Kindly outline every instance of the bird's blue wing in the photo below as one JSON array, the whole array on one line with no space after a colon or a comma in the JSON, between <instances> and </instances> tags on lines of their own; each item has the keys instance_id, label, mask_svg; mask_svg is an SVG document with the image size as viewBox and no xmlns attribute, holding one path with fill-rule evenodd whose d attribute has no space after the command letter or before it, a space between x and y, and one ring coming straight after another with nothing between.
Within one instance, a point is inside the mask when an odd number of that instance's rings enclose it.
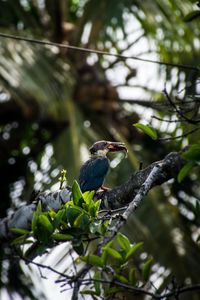
<instances>
[{"instance_id":1,"label":"bird's blue wing","mask_svg":"<svg viewBox=\"0 0 200 300\"><path fill-rule=\"evenodd\" d=\"M102 157L98 158L93 158L87 161L81 168L80 172L79 181L80 187L83 192L87 190L96 190L100 187L102 186L105 177L108 171L109 167L109 162L107 158L105 157Z\"/></svg>"}]
</instances>

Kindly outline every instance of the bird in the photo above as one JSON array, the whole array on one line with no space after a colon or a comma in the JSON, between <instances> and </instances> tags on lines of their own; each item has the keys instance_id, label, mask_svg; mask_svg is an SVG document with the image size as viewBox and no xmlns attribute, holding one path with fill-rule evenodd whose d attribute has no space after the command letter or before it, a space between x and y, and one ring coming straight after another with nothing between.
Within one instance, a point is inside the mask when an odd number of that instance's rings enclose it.
<instances>
[{"instance_id":1,"label":"bird","mask_svg":"<svg viewBox=\"0 0 200 300\"><path fill-rule=\"evenodd\" d=\"M94 143L89 150L91 155L90 159L87 160L82 166L80 170L79 179L78 178L80 188L83 193L87 191L98 190L101 188L102 191L107 191L105 190L109 189L103 186L104 181L109 169L110 163L108 157L107 159L107 154L110 152L124 151L128 152L128 151L124 143L118 142L112 142L103 140Z\"/></svg>"}]
</instances>

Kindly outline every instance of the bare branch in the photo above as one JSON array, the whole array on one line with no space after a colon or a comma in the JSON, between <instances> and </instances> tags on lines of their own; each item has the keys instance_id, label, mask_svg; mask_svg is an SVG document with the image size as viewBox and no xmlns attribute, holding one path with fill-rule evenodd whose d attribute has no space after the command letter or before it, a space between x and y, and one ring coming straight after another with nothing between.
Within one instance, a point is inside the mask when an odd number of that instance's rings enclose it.
<instances>
[{"instance_id":1,"label":"bare branch","mask_svg":"<svg viewBox=\"0 0 200 300\"><path fill-rule=\"evenodd\" d=\"M179 116L186 121L191 124L198 124L200 121L200 119L195 119L186 117L182 112L181 110L177 108L176 104L173 102L168 93L166 89L166 85L163 91L164 95L165 93L166 98L171 106L172 107L173 107L178 116Z\"/></svg>"},{"instance_id":2,"label":"bare branch","mask_svg":"<svg viewBox=\"0 0 200 300\"><path fill-rule=\"evenodd\" d=\"M123 184L119 186L109 190L103 193L98 193L98 198L101 198L102 202L102 208L109 209L117 209L125 206L131 202L138 192L143 183L144 183L154 167L155 166L161 164L163 165L162 169L159 176L153 184L153 186L160 185L165 182L172 178L176 178L179 171L184 164L184 160L180 156L182 152L187 150L189 147L185 147L182 151L178 152L172 152L167 155L163 160L155 162L150 165L146 168L142 170L136 171L132 174L128 181Z\"/></svg>"},{"instance_id":3,"label":"bare branch","mask_svg":"<svg viewBox=\"0 0 200 300\"><path fill-rule=\"evenodd\" d=\"M70 280L74 277L70 276L69 276L61 272L60 272L53 268L53 267L42 264L29 259L25 257L20 257L21 260L25 261L26 264L31 264L36 266L41 269L45 269L49 270L54 273L60 276L65 278L66 279Z\"/></svg>"},{"instance_id":4,"label":"bare branch","mask_svg":"<svg viewBox=\"0 0 200 300\"><path fill-rule=\"evenodd\" d=\"M153 115L153 116L150 117L153 119L155 119L159 121L170 123L175 123L188 122L184 119L164 119Z\"/></svg>"},{"instance_id":5,"label":"bare branch","mask_svg":"<svg viewBox=\"0 0 200 300\"><path fill-rule=\"evenodd\" d=\"M192 134L200 129L200 127L196 128L195 128L185 133L178 136L165 138L158 138L159 141L174 140L185 137L190 136L188 135Z\"/></svg>"},{"instance_id":6,"label":"bare branch","mask_svg":"<svg viewBox=\"0 0 200 300\"><path fill-rule=\"evenodd\" d=\"M149 108L151 108L161 112L166 110L167 109L165 108L170 106L163 101L155 102L154 102L150 99L135 99L127 98L129 99L121 98L117 100L120 101L121 104L127 102L131 104L134 104Z\"/></svg>"},{"instance_id":7,"label":"bare branch","mask_svg":"<svg viewBox=\"0 0 200 300\"><path fill-rule=\"evenodd\" d=\"M153 167L153 168L143 184L141 186L138 192L134 198L130 203L128 207L125 211L120 217L120 218L111 229L111 231L109 237L105 237L103 241L99 244L98 249L98 253L102 253L101 252L102 247L115 237L117 233L126 222L129 217L136 209L140 204L145 196L153 185L153 184L157 179L161 172L163 166L162 164L158 164Z\"/></svg>"},{"instance_id":8,"label":"bare branch","mask_svg":"<svg viewBox=\"0 0 200 300\"><path fill-rule=\"evenodd\" d=\"M87 284L87 283L96 282L111 284L114 284L120 287L130 290L135 293L137 294L141 294L148 295L152 297L152 299L160 299L158 300L165 299L169 299L169 297L173 297L173 296L182 294L186 292L197 291L199 291L200 289L200 284L188 285L189 286L179 287L172 289L172 291L161 294L151 292L142 287L134 287L130 285L126 284L123 283L116 280L112 281L112 282L108 280L104 279L96 279L90 278L92 279L82 279L81 282Z\"/></svg>"},{"instance_id":9,"label":"bare branch","mask_svg":"<svg viewBox=\"0 0 200 300\"><path fill-rule=\"evenodd\" d=\"M128 284L125 284L117 280L96 279L89 276L89 278L82 278L81 279L82 275L86 275L88 272L88 268L84 270L84 274L80 273L75 276L69 276L63 273L58 271L50 266L35 262L26 258L22 257L21 259L25 261L27 264L31 264L36 266L41 269L47 269L63 278L63 279L56 280L56 283L60 283L63 282L63 286L67 284L69 285L69 288L64 289L62 292L73 288L74 290L74 284L77 284L77 291L78 291L81 285L85 285L97 282L99 282L103 284L110 284L127 289L131 291L135 294L141 294L148 295L152 297L152 299L159 299L159 300L175 296L178 296L182 294L187 292L198 291L200 290L200 284L196 284L185 286L181 286L175 285L173 286L171 291L162 293L160 295L158 292L154 293L150 291L149 291L143 287L135 287ZM76 299L76 294L77 293L74 294L75 298L71 299ZM150 176L149 179L150 181Z\"/></svg>"}]
</instances>

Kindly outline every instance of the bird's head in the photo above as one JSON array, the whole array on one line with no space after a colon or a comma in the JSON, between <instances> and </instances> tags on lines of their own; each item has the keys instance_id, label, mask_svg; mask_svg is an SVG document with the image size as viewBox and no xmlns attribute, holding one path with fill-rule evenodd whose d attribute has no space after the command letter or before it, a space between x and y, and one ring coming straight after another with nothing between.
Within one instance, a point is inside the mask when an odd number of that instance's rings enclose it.
<instances>
[{"instance_id":1,"label":"bird's head","mask_svg":"<svg viewBox=\"0 0 200 300\"><path fill-rule=\"evenodd\" d=\"M101 141L97 141L99 142L94 143L90 149L89 149L92 156L94 155L101 156L107 156L105 155L109 152L126 151L126 154L128 151L124 143L118 142Z\"/></svg>"}]
</instances>

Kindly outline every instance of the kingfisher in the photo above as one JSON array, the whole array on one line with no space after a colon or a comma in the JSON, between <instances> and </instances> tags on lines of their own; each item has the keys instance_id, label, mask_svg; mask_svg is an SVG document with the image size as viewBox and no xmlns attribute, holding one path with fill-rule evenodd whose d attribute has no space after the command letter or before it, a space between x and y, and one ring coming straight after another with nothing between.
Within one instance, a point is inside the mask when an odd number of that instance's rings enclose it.
<instances>
[{"instance_id":1,"label":"kingfisher","mask_svg":"<svg viewBox=\"0 0 200 300\"><path fill-rule=\"evenodd\" d=\"M95 143L92 146L89 150L91 155L90 159L86 161L83 165L80 170L79 181L80 188L83 193L87 191L95 190L96 191L101 188L104 192L105 191L109 188L104 187L103 184L105 178L108 172L110 164L109 160L106 155L110 152L125 151L126 153L128 152L126 147L124 143L118 142L114 142L106 141L102 140Z\"/></svg>"}]
</instances>

